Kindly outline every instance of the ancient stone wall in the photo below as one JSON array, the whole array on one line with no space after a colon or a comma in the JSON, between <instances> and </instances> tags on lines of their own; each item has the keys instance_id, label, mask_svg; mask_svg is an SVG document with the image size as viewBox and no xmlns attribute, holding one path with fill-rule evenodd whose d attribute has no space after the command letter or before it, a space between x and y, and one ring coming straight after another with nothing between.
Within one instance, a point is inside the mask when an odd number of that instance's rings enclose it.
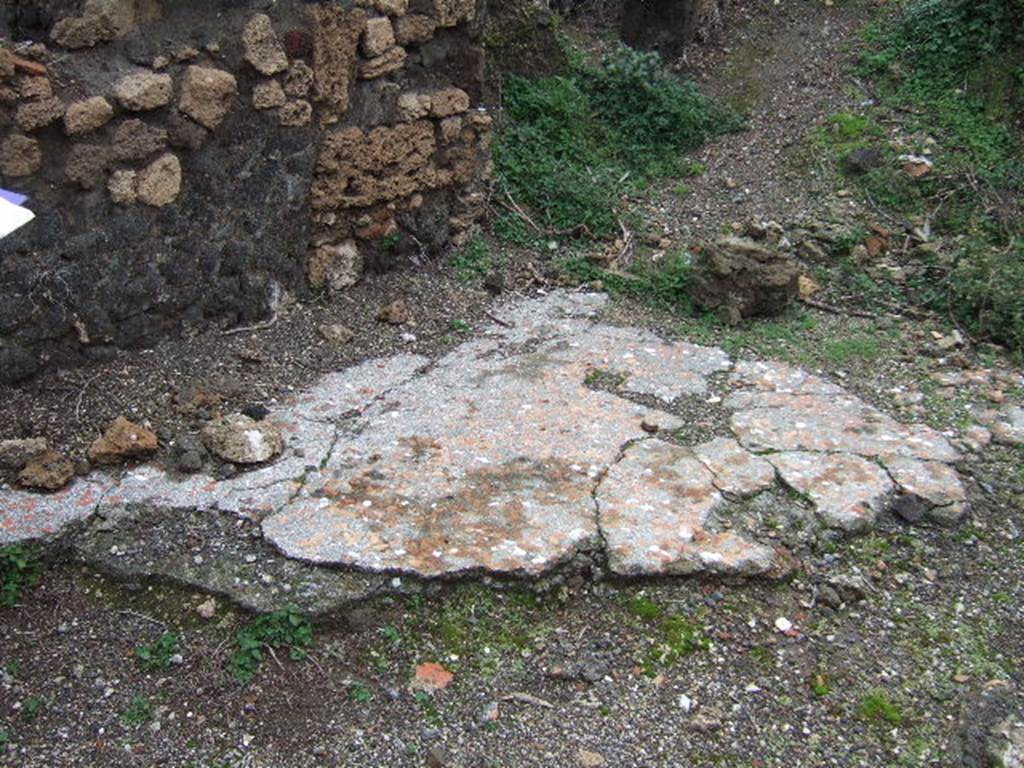
<instances>
[{"instance_id":1,"label":"ancient stone wall","mask_svg":"<svg viewBox=\"0 0 1024 768\"><path fill-rule=\"evenodd\" d=\"M16 0L0 12L0 184L29 195L37 221L0 242L0 381L15 382L47 366L68 365L209 323L248 323L270 314L283 296L346 289L365 272L432 255L465 240L482 207L482 185L489 172L490 116L480 107L485 78L476 0L280 0L272 4L250 0Z\"/></svg>"}]
</instances>

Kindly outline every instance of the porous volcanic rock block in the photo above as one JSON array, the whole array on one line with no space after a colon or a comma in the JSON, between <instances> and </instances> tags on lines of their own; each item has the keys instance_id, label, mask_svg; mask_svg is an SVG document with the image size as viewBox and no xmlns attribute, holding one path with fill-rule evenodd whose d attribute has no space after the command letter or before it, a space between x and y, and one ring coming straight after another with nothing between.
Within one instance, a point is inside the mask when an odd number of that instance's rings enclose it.
<instances>
[{"instance_id":1,"label":"porous volcanic rock block","mask_svg":"<svg viewBox=\"0 0 1024 768\"><path fill-rule=\"evenodd\" d=\"M65 104L57 96L38 100L22 102L18 107L15 113L15 123L22 131L29 132L35 131L50 125L63 117L65 110Z\"/></svg>"},{"instance_id":2,"label":"porous volcanic rock block","mask_svg":"<svg viewBox=\"0 0 1024 768\"><path fill-rule=\"evenodd\" d=\"M154 207L163 207L175 201L180 193L182 181L182 168L179 160L174 154L165 154L138 173L136 192L139 201Z\"/></svg>"},{"instance_id":3,"label":"porous volcanic rock block","mask_svg":"<svg viewBox=\"0 0 1024 768\"><path fill-rule=\"evenodd\" d=\"M16 133L10 135L0 143L0 173L6 176L15 177L30 176L39 170L42 160L42 155L39 143L36 139Z\"/></svg>"},{"instance_id":4,"label":"porous volcanic rock block","mask_svg":"<svg viewBox=\"0 0 1024 768\"><path fill-rule=\"evenodd\" d=\"M336 121L349 110L351 99L351 88L356 76L359 41L365 29L367 16L363 9L347 9L335 6L313 5L310 10L313 23L314 82L316 99L323 104L328 122Z\"/></svg>"},{"instance_id":5,"label":"porous volcanic rock block","mask_svg":"<svg viewBox=\"0 0 1024 768\"><path fill-rule=\"evenodd\" d=\"M147 111L161 107L169 103L173 94L173 81L170 75L164 73L142 72L124 76L115 86L114 91L118 101L126 109L132 111Z\"/></svg>"},{"instance_id":6,"label":"porous volcanic rock block","mask_svg":"<svg viewBox=\"0 0 1024 768\"><path fill-rule=\"evenodd\" d=\"M313 207L319 210L369 206L407 196L417 191L442 186L450 182L452 173L435 168L432 160L436 147L434 124L428 120L392 127L381 127L367 133L358 128L351 128L328 135L323 143L317 165L317 174L312 191Z\"/></svg>"},{"instance_id":7,"label":"porous volcanic rock block","mask_svg":"<svg viewBox=\"0 0 1024 768\"><path fill-rule=\"evenodd\" d=\"M52 40L62 47L73 49L88 47L122 37L130 31L136 20L135 0L86 0L80 15L65 17L54 24L50 34Z\"/></svg>"},{"instance_id":8,"label":"porous volcanic rock block","mask_svg":"<svg viewBox=\"0 0 1024 768\"><path fill-rule=\"evenodd\" d=\"M230 72L215 68L193 65L188 67L182 83L180 110L210 131L216 129L232 109L237 93L237 80Z\"/></svg>"},{"instance_id":9,"label":"porous volcanic rock block","mask_svg":"<svg viewBox=\"0 0 1024 768\"><path fill-rule=\"evenodd\" d=\"M265 14L256 14L245 27L242 37L245 51L245 60L263 75L270 76L288 69L288 60L283 47L274 31L270 17Z\"/></svg>"},{"instance_id":10,"label":"porous volcanic rock block","mask_svg":"<svg viewBox=\"0 0 1024 768\"><path fill-rule=\"evenodd\" d=\"M376 17L368 19L362 41L362 49L365 56L373 58L382 54L395 45L394 29L391 20L386 17Z\"/></svg>"},{"instance_id":11,"label":"porous volcanic rock block","mask_svg":"<svg viewBox=\"0 0 1024 768\"><path fill-rule=\"evenodd\" d=\"M88 99L70 104L67 108L64 117L64 124L65 132L69 135L77 135L89 132L100 128L112 119L114 115L114 110L110 103L102 96L95 96Z\"/></svg>"}]
</instances>

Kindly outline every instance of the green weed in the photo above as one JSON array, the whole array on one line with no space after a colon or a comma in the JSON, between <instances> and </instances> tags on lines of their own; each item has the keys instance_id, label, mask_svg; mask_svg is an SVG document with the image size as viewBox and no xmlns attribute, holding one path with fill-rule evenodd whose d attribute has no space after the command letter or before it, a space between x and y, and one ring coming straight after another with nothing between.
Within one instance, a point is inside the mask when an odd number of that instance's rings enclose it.
<instances>
[{"instance_id":1,"label":"green weed","mask_svg":"<svg viewBox=\"0 0 1024 768\"><path fill-rule=\"evenodd\" d=\"M236 635L236 650L231 661L231 668L237 678L243 682L248 682L254 677L264 657L264 649L288 648L290 659L297 661L305 659L308 654L307 650L313 643L313 630L309 619L293 605L272 613L258 617L251 622Z\"/></svg>"},{"instance_id":2,"label":"green weed","mask_svg":"<svg viewBox=\"0 0 1024 768\"><path fill-rule=\"evenodd\" d=\"M149 722L153 719L154 710L152 702L147 697L140 695L136 695L132 700L129 705L121 714L121 720L126 726L137 727L145 724Z\"/></svg>"},{"instance_id":3,"label":"green weed","mask_svg":"<svg viewBox=\"0 0 1024 768\"><path fill-rule=\"evenodd\" d=\"M37 584L41 574L40 554L37 548L31 546L18 544L0 547L0 607L12 607L20 600L25 590Z\"/></svg>"},{"instance_id":4,"label":"green weed","mask_svg":"<svg viewBox=\"0 0 1024 768\"><path fill-rule=\"evenodd\" d=\"M360 683L355 683L350 686L349 692L352 700L358 703L366 703L372 700L372 693L366 686Z\"/></svg>"},{"instance_id":5,"label":"green weed","mask_svg":"<svg viewBox=\"0 0 1024 768\"><path fill-rule=\"evenodd\" d=\"M180 652L180 639L175 633L165 632L155 643L138 647L135 652L137 658L143 668L148 670L165 669L169 667L172 662L172 658Z\"/></svg>"},{"instance_id":6,"label":"green weed","mask_svg":"<svg viewBox=\"0 0 1024 768\"><path fill-rule=\"evenodd\" d=\"M645 621L654 621L661 618L665 614L665 609L657 602L643 595L635 595L628 600L627 605L627 609L630 614Z\"/></svg>"},{"instance_id":7,"label":"green weed","mask_svg":"<svg viewBox=\"0 0 1024 768\"><path fill-rule=\"evenodd\" d=\"M824 672L818 671L813 674L809 680L809 686L814 694L819 697L827 696L831 691L831 687L829 677Z\"/></svg>"},{"instance_id":8,"label":"green weed","mask_svg":"<svg viewBox=\"0 0 1024 768\"><path fill-rule=\"evenodd\" d=\"M663 606L643 594L632 596L626 603L626 609L631 615L652 626L656 630L643 661L643 670L647 676L654 677L660 669L674 666L687 656L697 652L710 649L710 641L704 634L704 628L696 621L680 614L669 614Z\"/></svg>"},{"instance_id":9,"label":"green weed","mask_svg":"<svg viewBox=\"0 0 1024 768\"><path fill-rule=\"evenodd\" d=\"M36 719L42 710L45 702L41 697L31 697L24 701L21 708L21 718L26 722L30 722Z\"/></svg>"}]
</instances>

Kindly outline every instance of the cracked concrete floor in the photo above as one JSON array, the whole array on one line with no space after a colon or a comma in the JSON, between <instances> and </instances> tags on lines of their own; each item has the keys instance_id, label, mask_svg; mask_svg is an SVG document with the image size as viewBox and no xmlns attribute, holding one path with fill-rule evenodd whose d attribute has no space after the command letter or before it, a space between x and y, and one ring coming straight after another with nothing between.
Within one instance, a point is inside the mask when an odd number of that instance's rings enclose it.
<instances>
[{"instance_id":1,"label":"cracked concrete floor","mask_svg":"<svg viewBox=\"0 0 1024 768\"><path fill-rule=\"evenodd\" d=\"M789 547L871 527L879 515L896 509L907 519L953 524L966 512L966 494L954 466L959 456L944 436L925 426L902 424L820 377L777 362L732 361L719 349L663 340L648 331L604 325L595 320L605 301L604 295L559 292L504 306L494 324L437 361L407 354L371 361L328 376L273 415L287 437L286 453L270 465L221 482L205 476L173 477L154 465L82 479L54 497L0 490L0 542L61 537L82 560L133 578L157 575L224 595L260 611L292 601L311 611L329 610L347 601L401 587L403 576L426 578L473 573L538 577L572 563L625 576L698 573L753 575L772 571ZM682 441L687 421L715 409L724 411L722 434L697 446Z\"/></svg>"}]
</instances>

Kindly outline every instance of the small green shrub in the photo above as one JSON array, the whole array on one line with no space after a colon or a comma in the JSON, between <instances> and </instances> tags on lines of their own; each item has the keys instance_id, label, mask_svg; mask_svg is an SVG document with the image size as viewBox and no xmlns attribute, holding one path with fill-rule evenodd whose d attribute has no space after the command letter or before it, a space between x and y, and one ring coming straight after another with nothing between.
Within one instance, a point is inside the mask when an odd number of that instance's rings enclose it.
<instances>
[{"instance_id":1,"label":"small green shrub","mask_svg":"<svg viewBox=\"0 0 1024 768\"><path fill-rule=\"evenodd\" d=\"M165 631L155 643L138 647L135 652L138 660L143 668L149 670L159 670L166 669L171 665L173 657L180 652L180 638L174 633Z\"/></svg>"},{"instance_id":2,"label":"small green shrub","mask_svg":"<svg viewBox=\"0 0 1024 768\"><path fill-rule=\"evenodd\" d=\"M41 568L39 551L35 547L17 544L0 548L0 607L13 607L20 599L25 589L35 585L40 578Z\"/></svg>"},{"instance_id":3,"label":"small green shrub","mask_svg":"<svg viewBox=\"0 0 1024 768\"><path fill-rule=\"evenodd\" d=\"M973 335L990 338L1005 345L1018 357L1024 355L1024 240L1014 240L1007 249L995 248L982 243L969 243L961 253L942 290L931 298L932 305L957 317Z\"/></svg>"},{"instance_id":4,"label":"small green shrub","mask_svg":"<svg viewBox=\"0 0 1024 768\"><path fill-rule=\"evenodd\" d=\"M900 218L927 219L934 232L960 244L952 267L927 262L928 276L914 285L915 299L959 320L974 336L999 341L1020 356L1024 351L1024 232L1018 206L1024 192L1024 164L1020 128L1024 112L1024 23L1024 0L908 0L897 5L866 32L867 44L861 69L878 80L884 104L899 108L907 131L935 137L935 172L915 181L900 171L895 160L858 178L875 204Z\"/></svg>"},{"instance_id":5,"label":"small green shrub","mask_svg":"<svg viewBox=\"0 0 1024 768\"><path fill-rule=\"evenodd\" d=\"M254 677L264 657L264 648L288 648L290 659L297 661L305 659L308 654L307 649L313 644L313 630L309 619L294 606L290 606L255 619L236 634L236 643L237 649L231 660L231 668L237 678L243 682L248 682Z\"/></svg>"},{"instance_id":6,"label":"small green shrub","mask_svg":"<svg viewBox=\"0 0 1024 768\"><path fill-rule=\"evenodd\" d=\"M505 82L505 117L494 151L498 182L518 203L529 207L539 226L580 236L607 237L618 233L616 210L623 192L642 187L648 180L674 173L694 172L696 167L683 156L715 134L736 128L742 123L737 116L719 108L700 93L694 84L682 81L665 70L657 54L642 53L624 47L597 66L576 61L568 75L534 80L512 77Z\"/></svg>"}]
</instances>

